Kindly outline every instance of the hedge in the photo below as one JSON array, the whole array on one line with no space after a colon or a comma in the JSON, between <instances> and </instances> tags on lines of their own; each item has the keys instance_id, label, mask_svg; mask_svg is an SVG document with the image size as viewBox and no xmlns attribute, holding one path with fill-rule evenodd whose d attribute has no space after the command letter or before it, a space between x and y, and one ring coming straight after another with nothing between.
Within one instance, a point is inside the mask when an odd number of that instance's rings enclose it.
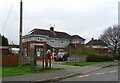
<instances>
[{"instance_id":1,"label":"hedge","mask_svg":"<svg viewBox=\"0 0 120 83\"><path fill-rule=\"evenodd\" d=\"M112 61L113 60L112 57L111 57L107 55L102 56L98 55L94 55L96 54L92 55L91 55L87 57L87 62L97 62L108 61Z\"/></svg>"}]
</instances>

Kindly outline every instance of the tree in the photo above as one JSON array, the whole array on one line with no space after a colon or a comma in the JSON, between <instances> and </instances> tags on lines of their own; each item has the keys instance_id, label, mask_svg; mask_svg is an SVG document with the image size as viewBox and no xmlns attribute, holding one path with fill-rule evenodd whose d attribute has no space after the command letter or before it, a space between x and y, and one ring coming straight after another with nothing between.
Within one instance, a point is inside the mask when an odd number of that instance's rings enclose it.
<instances>
[{"instance_id":1,"label":"tree","mask_svg":"<svg viewBox=\"0 0 120 83\"><path fill-rule=\"evenodd\" d=\"M78 51L76 49L69 46L68 45L65 49L65 51L66 51L72 54L74 54Z\"/></svg>"},{"instance_id":2,"label":"tree","mask_svg":"<svg viewBox=\"0 0 120 83\"><path fill-rule=\"evenodd\" d=\"M0 45L4 46L8 46L8 39L0 34L0 38L2 38L2 44Z\"/></svg>"},{"instance_id":3,"label":"tree","mask_svg":"<svg viewBox=\"0 0 120 83\"><path fill-rule=\"evenodd\" d=\"M73 48L69 46L68 45L65 49L65 51L66 51L70 54L69 57L73 58L68 61L70 62L74 62L72 61L77 62L77 56L78 52L77 48Z\"/></svg>"},{"instance_id":4,"label":"tree","mask_svg":"<svg viewBox=\"0 0 120 83\"><path fill-rule=\"evenodd\" d=\"M112 49L114 54L116 54L117 53L119 48L120 48L120 25L114 25L113 27L109 27L105 30L103 34L100 35L100 39L107 43L110 48Z\"/></svg>"},{"instance_id":5,"label":"tree","mask_svg":"<svg viewBox=\"0 0 120 83\"><path fill-rule=\"evenodd\" d=\"M74 59L74 62L79 62L80 57L79 59L80 56L82 59L87 56L93 55L95 53L95 49L90 46L91 47L84 47L86 46L79 48L73 48L69 46L65 48L65 52L66 50L69 54L70 52L70 57L74 58L70 61L73 61ZM72 55L72 56L71 57L71 55Z\"/></svg>"},{"instance_id":6,"label":"tree","mask_svg":"<svg viewBox=\"0 0 120 83\"><path fill-rule=\"evenodd\" d=\"M93 48L91 47L93 46L88 46L90 47L82 47L78 49L78 53L81 55L88 55L89 56L94 54L95 53L95 49Z\"/></svg>"}]
</instances>

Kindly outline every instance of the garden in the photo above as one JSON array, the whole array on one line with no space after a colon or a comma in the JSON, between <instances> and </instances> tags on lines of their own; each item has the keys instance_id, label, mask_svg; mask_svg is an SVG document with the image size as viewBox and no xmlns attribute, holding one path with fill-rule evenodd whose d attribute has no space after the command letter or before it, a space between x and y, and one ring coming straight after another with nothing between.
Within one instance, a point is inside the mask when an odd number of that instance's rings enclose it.
<instances>
[{"instance_id":1,"label":"garden","mask_svg":"<svg viewBox=\"0 0 120 83\"><path fill-rule=\"evenodd\" d=\"M77 57L73 60L75 61L69 60L66 62L62 63L62 65L66 65L79 66L85 66L94 64L105 63L118 62L114 60L112 56L108 53L97 53L95 49L91 47L84 47L86 46L79 48L75 48L67 47L66 49L67 53L68 51L70 55L69 59L71 56L72 55L74 55L74 57ZM86 56L88 57L84 58L86 60L82 61L80 61L76 60L80 57L84 57L82 56Z\"/></svg>"}]
</instances>

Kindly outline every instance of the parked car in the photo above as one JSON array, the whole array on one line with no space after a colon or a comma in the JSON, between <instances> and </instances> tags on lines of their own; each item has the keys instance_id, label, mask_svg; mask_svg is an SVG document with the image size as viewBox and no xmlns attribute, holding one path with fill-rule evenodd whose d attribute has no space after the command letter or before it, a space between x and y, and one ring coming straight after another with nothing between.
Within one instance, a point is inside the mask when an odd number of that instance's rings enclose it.
<instances>
[{"instance_id":1,"label":"parked car","mask_svg":"<svg viewBox=\"0 0 120 83\"><path fill-rule=\"evenodd\" d=\"M68 61L67 60L69 56L69 53L67 52L59 52L55 57L54 55L54 60L57 61L62 61L60 60L64 61Z\"/></svg>"}]
</instances>

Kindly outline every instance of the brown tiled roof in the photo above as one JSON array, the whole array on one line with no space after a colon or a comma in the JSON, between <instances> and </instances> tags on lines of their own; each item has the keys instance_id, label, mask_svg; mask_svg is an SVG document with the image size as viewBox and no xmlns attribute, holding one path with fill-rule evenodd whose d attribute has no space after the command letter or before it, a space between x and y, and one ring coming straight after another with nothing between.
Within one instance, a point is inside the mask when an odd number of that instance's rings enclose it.
<instances>
[{"instance_id":1,"label":"brown tiled roof","mask_svg":"<svg viewBox=\"0 0 120 83\"><path fill-rule=\"evenodd\" d=\"M93 40L94 39L90 40L87 44L86 42L86 45L96 45L103 46L107 46L107 45L104 41L95 39Z\"/></svg>"},{"instance_id":2,"label":"brown tiled roof","mask_svg":"<svg viewBox=\"0 0 120 83\"><path fill-rule=\"evenodd\" d=\"M72 39L76 39L76 38L85 40L85 39L77 35L72 35L71 37Z\"/></svg>"},{"instance_id":3,"label":"brown tiled roof","mask_svg":"<svg viewBox=\"0 0 120 83\"><path fill-rule=\"evenodd\" d=\"M57 38L70 39L72 37L70 35L64 32L53 31L49 30L39 29L34 29L32 30L30 35L43 35L51 37Z\"/></svg>"}]
</instances>

